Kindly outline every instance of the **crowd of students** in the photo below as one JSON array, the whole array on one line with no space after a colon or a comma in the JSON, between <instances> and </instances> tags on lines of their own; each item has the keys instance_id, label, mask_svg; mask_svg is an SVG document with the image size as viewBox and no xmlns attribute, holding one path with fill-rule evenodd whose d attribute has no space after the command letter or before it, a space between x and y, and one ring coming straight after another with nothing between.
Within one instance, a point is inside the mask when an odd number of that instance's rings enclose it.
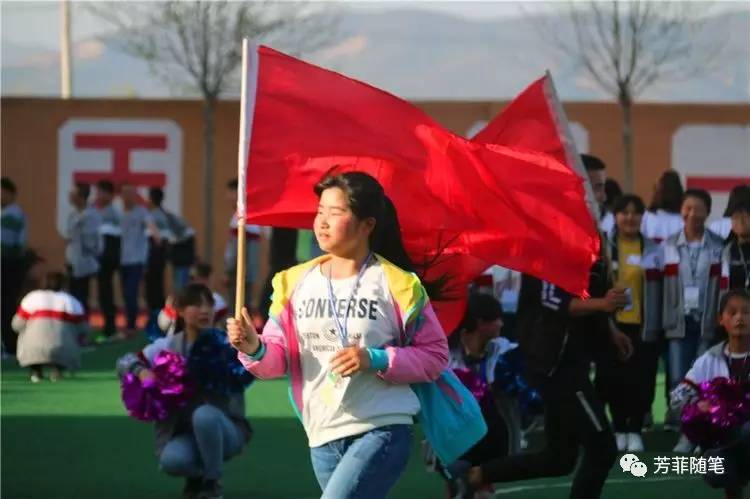
<instances>
[{"instance_id":1,"label":"crowd of students","mask_svg":"<svg viewBox=\"0 0 750 499\"><path fill-rule=\"evenodd\" d=\"M658 362L664 362L666 400L672 399L664 424L678 427L680 410L694 396L687 388L719 375L747 380L750 375L750 186L733 189L724 218L713 228L706 226L713 202L707 191L683 190L676 172L666 172L659 180L649 209L637 195L618 192L600 159L584 154L582 158L601 209L602 252L590 271L589 299L582 299L532 275L517 276L510 286L484 286L482 278L471 288L466 316L449 344L430 302L441 299L442 281L420 283L402 244L395 209L375 179L362 173L327 176L314 188L320 203L313 230L316 245L295 231L249 227L247 298L241 320L225 319L233 304L237 221L233 216L225 259L228 305L210 286L211 267L195 262L194 233L183 220L161 208L163 192L152 188L144 207L132 186L121 186L122 211L114 207L115 188L107 181L97 183L95 203L89 205L90 187L76 184L70 197L73 208L67 231L70 294L62 293L64 275L52 272L42 287L23 298L12 325L20 333L18 358L37 382L47 364L57 379L61 368L76 369L79 359L64 348L36 355L32 328L47 330L51 321L63 336L85 335L89 281L96 279L106 335L115 334L111 276L119 271L129 333L136 325L138 289L145 270L151 342L143 351L118 361L119 374L151 379L154 360L162 350L188 354L200 336L224 328L242 366L259 379L289 376L291 398L306 431L313 468L324 498L385 497L405 468L412 446L412 422L421 405L410 385L435 382L445 369L452 369L477 400L488 427L486 436L454 463L432 462L445 477L451 497L470 498L490 494L493 483L570 474L583 454L571 488L571 498L598 498L618 452L643 452L642 430L652 424ZM198 392L189 406L158 426L157 452L162 470L185 478L184 498L220 499L222 462L240 452L250 435L240 391L217 399ZM13 198L15 187L3 178L3 264L23 253L25 221ZM732 498L741 497L747 478L749 443L746 423L729 460L738 472L711 479ZM529 452L523 431L543 412L544 445ZM164 296L164 267L171 262L174 296ZM695 446L682 435L673 450L692 453ZM236 202L236 183L228 183L229 202ZM262 242L269 242L268 265L261 257ZM729 359L724 368L713 357ZM267 317L261 332L258 314ZM504 273L490 268L490 276Z\"/></svg>"},{"instance_id":2,"label":"crowd of students","mask_svg":"<svg viewBox=\"0 0 750 499\"><path fill-rule=\"evenodd\" d=\"M197 259L194 230L184 219L163 207L164 194L161 188L151 188L143 199L134 186L127 184L116 186L108 180L101 180L94 186L76 183L69 194L71 209L63 235L65 239L65 288L82 306L87 317L92 304L90 290L94 282L97 293L95 306L103 318L102 331L94 340L98 342L134 337L137 329L139 314L145 305L149 319L147 329L155 329L158 314L166 302L165 272L171 266L171 289L176 293L191 280L190 272L193 265L198 264L197 272L206 273L206 266ZM11 331L10 322L21 299L22 291L40 283L39 276L29 275L29 268L40 260L26 245L27 221L22 209L16 202L16 186L8 177L2 177L3 306L2 317L3 351L8 354L15 354L15 339ZM263 281L259 277L261 240L268 235L257 226L248 226L247 274L248 300L254 300L253 310L257 310ZM234 278L236 266L236 218L232 217L225 255L225 277L221 280L230 294L230 304L234 291ZM114 282L115 276L119 277L124 324L118 329ZM236 204L236 180L227 184L229 203Z\"/></svg>"}]
</instances>

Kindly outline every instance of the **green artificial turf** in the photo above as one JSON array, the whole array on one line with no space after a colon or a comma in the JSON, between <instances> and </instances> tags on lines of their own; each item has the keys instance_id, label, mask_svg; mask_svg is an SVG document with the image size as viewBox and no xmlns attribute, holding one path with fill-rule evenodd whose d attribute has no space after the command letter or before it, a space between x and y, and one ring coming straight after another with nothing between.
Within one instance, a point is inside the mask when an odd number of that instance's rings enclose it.
<instances>
[{"instance_id":1,"label":"green artificial turf","mask_svg":"<svg viewBox=\"0 0 750 499\"><path fill-rule=\"evenodd\" d=\"M153 450L153 433L151 425L128 418L123 408L114 371L115 358L129 350L137 350L141 343L133 342L101 346L84 355L82 371L57 383L47 381L32 385L25 370L20 369L13 360L3 360L0 409L1 435L1 495L3 499L72 499L179 498L182 482L158 471ZM305 435L288 402L285 380L255 383L246 394L248 414L255 431L254 439L241 455L227 464L223 481L227 499L246 498L290 499L319 497L319 490L311 469ZM616 466L612 469L603 497L607 499L624 498L663 499L666 493L682 499L721 497L696 478L672 474L641 479L628 476ZM435 474L424 472L416 440L408 469L390 496L394 498L444 498L443 483ZM569 477L509 483L498 489L497 498L562 499L568 497ZM656 455L667 455L675 439L674 433L650 432L645 435L647 447L654 450L639 457L648 465ZM663 415L663 403L655 408L655 416ZM532 443L539 446L540 436L535 436Z\"/></svg>"}]
</instances>

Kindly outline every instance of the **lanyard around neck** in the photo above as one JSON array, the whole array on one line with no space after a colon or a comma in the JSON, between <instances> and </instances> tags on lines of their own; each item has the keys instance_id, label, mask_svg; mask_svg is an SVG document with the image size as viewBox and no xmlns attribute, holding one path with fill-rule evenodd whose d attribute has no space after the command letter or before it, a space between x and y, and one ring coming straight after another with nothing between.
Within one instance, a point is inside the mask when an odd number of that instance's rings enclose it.
<instances>
[{"instance_id":1,"label":"lanyard around neck","mask_svg":"<svg viewBox=\"0 0 750 499\"><path fill-rule=\"evenodd\" d=\"M732 376L732 358L730 353L727 348L724 352L724 357L727 367L730 378L735 378L738 380L743 381L750 373L747 368L748 368L748 361L750 358L750 353L746 353L744 357L740 371L736 376Z\"/></svg>"},{"instance_id":2,"label":"lanyard around neck","mask_svg":"<svg viewBox=\"0 0 750 499\"><path fill-rule=\"evenodd\" d=\"M335 325L339 335L343 347L348 347L348 325L347 320L352 306L352 302L359 286L360 281L366 269L372 255L370 252L365 259L359 271L351 291L347 304L346 311L343 318L339 316L337 308L336 299L333 290L331 275L331 267L330 263L327 279L327 284L329 296L329 304L332 310Z\"/></svg>"}]
</instances>

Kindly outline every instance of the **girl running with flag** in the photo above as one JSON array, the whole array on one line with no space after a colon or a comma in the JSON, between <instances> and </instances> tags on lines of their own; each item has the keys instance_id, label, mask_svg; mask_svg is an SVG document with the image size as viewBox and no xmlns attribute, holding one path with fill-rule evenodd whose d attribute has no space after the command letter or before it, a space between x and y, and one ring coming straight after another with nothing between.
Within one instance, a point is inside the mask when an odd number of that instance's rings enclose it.
<instances>
[{"instance_id":1,"label":"girl running with flag","mask_svg":"<svg viewBox=\"0 0 750 499\"><path fill-rule=\"evenodd\" d=\"M413 272L414 268L403 247L396 212L377 180L365 173L351 172L325 177L314 189L320 201L314 224L314 233L325 255L277 274L273 280L273 297L269 320L260 336L244 309L243 320L228 319L228 335L245 367L260 379L290 376L292 397L307 432L313 468L325 499L384 498L406 467L412 445L412 422L421 405L409 384L435 381L448 364L447 339L437 319L424 286Z\"/></svg>"}]
</instances>

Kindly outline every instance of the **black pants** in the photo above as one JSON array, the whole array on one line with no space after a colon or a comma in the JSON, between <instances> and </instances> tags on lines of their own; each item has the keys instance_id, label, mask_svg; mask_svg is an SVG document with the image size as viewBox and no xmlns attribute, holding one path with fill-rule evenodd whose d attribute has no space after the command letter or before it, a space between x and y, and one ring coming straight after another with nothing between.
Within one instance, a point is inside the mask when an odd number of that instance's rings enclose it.
<instances>
[{"instance_id":1,"label":"black pants","mask_svg":"<svg viewBox=\"0 0 750 499\"><path fill-rule=\"evenodd\" d=\"M491 394L485 398L480 406L486 423L488 428L487 434L469 450L462 459L470 462L474 465L478 465L484 462L494 459L503 457L509 455L509 434L506 423L499 413Z\"/></svg>"},{"instance_id":2,"label":"black pants","mask_svg":"<svg viewBox=\"0 0 750 499\"><path fill-rule=\"evenodd\" d=\"M616 458L617 452L614 438L606 418L603 406L595 397L593 386L588 382L581 382L577 391L569 389L564 393L549 394L544 399L545 429L546 445L538 452L518 454L481 464L482 476L486 482L504 482L567 475L575 469L580 447L583 448L582 462L574 478L570 494L570 499L595 499L600 497L603 485Z\"/></svg>"},{"instance_id":3,"label":"black pants","mask_svg":"<svg viewBox=\"0 0 750 499\"><path fill-rule=\"evenodd\" d=\"M145 281L145 291L147 307L149 311L159 310L163 308L165 303L165 297L164 276L166 265L166 253L165 246L160 244L158 245L151 240L149 242L149 254L146 266Z\"/></svg>"},{"instance_id":4,"label":"black pants","mask_svg":"<svg viewBox=\"0 0 750 499\"><path fill-rule=\"evenodd\" d=\"M11 326L13 317L16 311L21 299L20 293L22 288L26 270L26 265L24 259L20 258L2 258L0 272L2 276L0 279L1 298L0 305L0 313L1 317L0 328L3 344L7 353L12 354L16 353L17 334L13 331Z\"/></svg>"},{"instance_id":5,"label":"black pants","mask_svg":"<svg viewBox=\"0 0 750 499\"><path fill-rule=\"evenodd\" d=\"M659 344L655 342L645 342L641 340L640 325L618 324L618 328L630 338L634 348L633 354L626 362L619 359L616 352L613 348L603 359L597 370L597 392L605 403L609 404L612 416L614 431L618 433L641 433L644 417L650 411L655 392L659 352Z\"/></svg>"},{"instance_id":6,"label":"black pants","mask_svg":"<svg viewBox=\"0 0 750 499\"><path fill-rule=\"evenodd\" d=\"M100 308L105 322L103 332L105 336L112 336L116 331L113 278L118 265L111 261L103 260L99 271L97 275L98 299Z\"/></svg>"},{"instance_id":7,"label":"black pants","mask_svg":"<svg viewBox=\"0 0 750 499\"><path fill-rule=\"evenodd\" d=\"M70 294L78 300L83 305L85 314L88 314L89 308L89 291L91 278L96 274L79 277L73 277L71 272L70 274L69 281Z\"/></svg>"}]
</instances>

